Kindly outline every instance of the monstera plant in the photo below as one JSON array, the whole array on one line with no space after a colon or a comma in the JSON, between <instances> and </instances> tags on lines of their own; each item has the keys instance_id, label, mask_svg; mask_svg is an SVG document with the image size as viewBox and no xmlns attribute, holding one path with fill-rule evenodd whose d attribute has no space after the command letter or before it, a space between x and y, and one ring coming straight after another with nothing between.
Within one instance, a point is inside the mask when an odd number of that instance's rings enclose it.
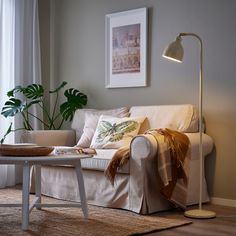
<instances>
[{"instance_id":1,"label":"monstera plant","mask_svg":"<svg viewBox=\"0 0 236 236\"><path fill-rule=\"evenodd\" d=\"M21 115L23 120L22 127L14 129L12 127L12 122L6 132L4 136L0 141L1 145L3 143L7 135L12 132L20 130L33 130L32 120L35 119L42 123L45 129L51 130L60 129L65 121L71 121L76 110L82 108L87 104L87 97L85 94L74 88L65 89L64 93L65 101L59 106L59 93L64 89L68 82L63 81L55 90L49 92L49 96L55 96L54 103L51 107L51 113L45 103L45 90L41 84L32 84L24 87L22 86L17 86L13 89L8 92L7 95L10 98L5 103L2 109L1 114L6 117L13 117L17 115ZM32 110L33 106L38 106L42 111L44 115L44 119L34 114Z\"/></svg>"}]
</instances>

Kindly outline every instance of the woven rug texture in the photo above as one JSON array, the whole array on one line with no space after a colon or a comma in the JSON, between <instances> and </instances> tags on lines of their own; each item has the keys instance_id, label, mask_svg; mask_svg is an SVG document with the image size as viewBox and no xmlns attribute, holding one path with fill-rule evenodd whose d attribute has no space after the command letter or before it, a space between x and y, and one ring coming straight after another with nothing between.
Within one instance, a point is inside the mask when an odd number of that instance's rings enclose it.
<instances>
[{"instance_id":1,"label":"woven rug texture","mask_svg":"<svg viewBox=\"0 0 236 236\"><path fill-rule=\"evenodd\" d=\"M44 208L41 210L33 209L30 215L30 222L28 231L21 231L21 208L11 207L0 207L0 236L8 236L12 235L16 236L20 235L25 236L58 236L62 235L69 236L117 236L138 235L142 235L149 232L154 232L181 226L192 223L189 220L169 219L165 217L159 217L156 214L147 216L141 215L123 210L113 209L94 206L89 205L89 220L84 220L81 208ZM9 188L5 189L0 189L0 203L21 203L21 190ZM56 200L52 198L43 197L41 202L48 203L60 203L65 201Z\"/></svg>"}]
</instances>

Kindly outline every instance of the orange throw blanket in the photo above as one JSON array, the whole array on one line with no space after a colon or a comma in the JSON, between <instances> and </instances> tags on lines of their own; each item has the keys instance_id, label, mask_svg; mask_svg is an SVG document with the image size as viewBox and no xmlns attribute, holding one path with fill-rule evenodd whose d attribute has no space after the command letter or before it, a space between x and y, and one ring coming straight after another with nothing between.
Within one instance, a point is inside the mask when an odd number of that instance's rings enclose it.
<instances>
[{"instance_id":1,"label":"orange throw blanket","mask_svg":"<svg viewBox=\"0 0 236 236\"><path fill-rule=\"evenodd\" d=\"M186 196L182 196L187 192L174 194L175 197L173 198L173 194L175 191L176 184L180 178L183 180L178 186L180 190L186 189L187 179L183 164L188 150L189 145L189 141L188 137L184 134L177 131L165 128L167 129L155 129L149 130L144 134L149 134L153 136L156 140L159 147L157 152L158 166L158 171L161 179L162 185L161 183L160 191L163 195L167 199L185 209ZM128 162L130 155L130 146L126 146L121 148L116 152L105 171L105 175L111 182L114 186L114 181L117 170L121 168ZM160 138L164 138L164 144L160 142ZM167 158L167 152L170 158ZM168 150L160 151L164 149ZM180 185L186 185L184 187ZM174 198L179 198L175 200Z\"/></svg>"}]
</instances>

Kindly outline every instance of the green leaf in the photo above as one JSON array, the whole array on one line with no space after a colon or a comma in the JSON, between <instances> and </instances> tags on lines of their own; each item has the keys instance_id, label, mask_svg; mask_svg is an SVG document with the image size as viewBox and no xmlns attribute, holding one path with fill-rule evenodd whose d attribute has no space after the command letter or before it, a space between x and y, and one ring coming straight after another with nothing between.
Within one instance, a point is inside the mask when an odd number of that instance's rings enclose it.
<instances>
[{"instance_id":1,"label":"green leaf","mask_svg":"<svg viewBox=\"0 0 236 236\"><path fill-rule=\"evenodd\" d=\"M87 103L87 96L78 90L73 88L69 88L71 89L67 89L64 93L65 97L67 97L68 101L72 102L79 103L82 105L86 105Z\"/></svg>"},{"instance_id":2,"label":"green leaf","mask_svg":"<svg viewBox=\"0 0 236 236\"><path fill-rule=\"evenodd\" d=\"M125 121L120 123L115 126L115 131L121 133L128 133L134 131L138 126L138 122L133 120L129 120L131 121Z\"/></svg>"},{"instance_id":3,"label":"green leaf","mask_svg":"<svg viewBox=\"0 0 236 236\"><path fill-rule=\"evenodd\" d=\"M62 89L64 87L66 87L64 86L68 83L65 81L63 81L61 85L56 88L55 90L51 91L48 92L51 93L55 93Z\"/></svg>"},{"instance_id":4,"label":"green leaf","mask_svg":"<svg viewBox=\"0 0 236 236\"><path fill-rule=\"evenodd\" d=\"M21 100L13 98L11 98L4 104L4 108L3 106L1 114L6 117L13 116L17 115L16 114L21 112L25 110L27 105L26 106L26 102L22 102Z\"/></svg>"},{"instance_id":5,"label":"green leaf","mask_svg":"<svg viewBox=\"0 0 236 236\"><path fill-rule=\"evenodd\" d=\"M72 88L65 90L64 94L67 99L67 101L63 103L60 107L60 112L64 120L68 120L71 121L76 110L81 108L85 105L87 104L87 96L79 91L79 90Z\"/></svg>"},{"instance_id":6,"label":"green leaf","mask_svg":"<svg viewBox=\"0 0 236 236\"><path fill-rule=\"evenodd\" d=\"M97 129L98 131L98 135L96 139L96 142L101 142L108 136L112 133L113 127L111 123L107 121L102 120L101 123L100 121Z\"/></svg>"},{"instance_id":7,"label":"green leaf","mask_svg":"<svg viewBox=\"0 0 236 236\"><path fill-rule=\"evenodd\" d=\"M100 121L97 129L98 131L98 135L96 141L98 142L102 142L106 137L110 137L108 141L113 142L120 141L126 133L129 133L135 130L138 126L138 122L132 120L128 121L125 121L118 124L114 123L113 126L110 122L106 121Z\"/></svg>"},{"instance_id":8,"label":"green leaf","mask_svg":"<svg viewBox=\"0 0 236 236\"><path fill-rule=\"evenodd\" d=\"M122 140L122 139L124 135L123 133L114 133L116 134L112 134L109 139L110 142L116 142Z\"/></svg>"},{"instance_id":9,"label":"green leaf","mask_svg":"<svg viewBox=\"0 0 236 236\"><path fill-rule=\"evenodd\" d=\"M12 128L12 123L11 123L3 137L0 141L0 144L3 144L5 139L7 135L13 131Z\"/></svg>"},{"instance_id":10,"label":"green leaf","mask_svg":"<svg viewBox=\"0 0 236 236\"><path fill-rule=\"evenodd\" d=\"M7 96L9 97L13 97L16 93L21 92L23 92L25 88L21 86L16 86L15 88L7 92Z\"/></svg>"},{"instance_id":11,"label":"green leaf","mask_svg":"<svg viewBox=\"0 0 236 236\"><path fill-rule=\"evenodd\" d=\"M110 122L103 120L99 122L98 128L98 132L101 133L109 131L113 128L112 124Z\"/></svg>"},{"instance_id":12,"label":"green leaf","mask_svg":"<svg viewBox=\"0 0 236 236\"><path fill-rule=\"evenodd\" d=\"M24 90L23 93L27 98L31 99L35 99L43 97L44 93L44 90L42 85L38 84L30 84L32 85L28 85Z\"/></svg>"}]
</instances>

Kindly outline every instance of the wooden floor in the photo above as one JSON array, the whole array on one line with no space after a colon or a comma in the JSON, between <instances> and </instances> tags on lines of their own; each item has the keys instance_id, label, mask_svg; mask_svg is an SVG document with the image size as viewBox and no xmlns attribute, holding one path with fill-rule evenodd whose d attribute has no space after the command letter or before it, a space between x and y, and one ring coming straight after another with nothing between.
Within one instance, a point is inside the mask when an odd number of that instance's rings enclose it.
<instances>
[{"instance_id":1,"label":"wooden floor","mask_svg":"<svg viewBox=\"0 0 236 236\"><path fill-rule=\"evenodd\" d=\"M195 219L185 218L183 210L175 209L170 211L160 212L155 214L161 217L166 217L176 219L189 219L193 223L188 225L175 228L148 234L144 235L151 236L208 236L236 236L236 207L229 207L210 204L204 204L202 209L214 211L218 215L213 219ZM17 189L21 189L21 185L13 187ZM197 209L197 207L195 206L187 209ZM0 236L1 234L1 228L0 230Z\"/></svg>"},{"instance_id":2,"label":"wooden floor","mask_svg":"<svg viewBox=\"0 0 236 236\"><path fill-rule=\"evenodd\" d=\"M183 236L187 235L194 236L236 236L236 208L231 207L227 207L209 204L203 205L203 209L207 210L211 210L217 213L217 217L213 219L190 219L193 223L189 225L184 226L163 231L150 234L146 234L149 236ZM177 219L185 218L182 211L178 210L171 211L158 213L159 216L168 216L168 218L179 218Z\"/></svg>"}]
</instances>

